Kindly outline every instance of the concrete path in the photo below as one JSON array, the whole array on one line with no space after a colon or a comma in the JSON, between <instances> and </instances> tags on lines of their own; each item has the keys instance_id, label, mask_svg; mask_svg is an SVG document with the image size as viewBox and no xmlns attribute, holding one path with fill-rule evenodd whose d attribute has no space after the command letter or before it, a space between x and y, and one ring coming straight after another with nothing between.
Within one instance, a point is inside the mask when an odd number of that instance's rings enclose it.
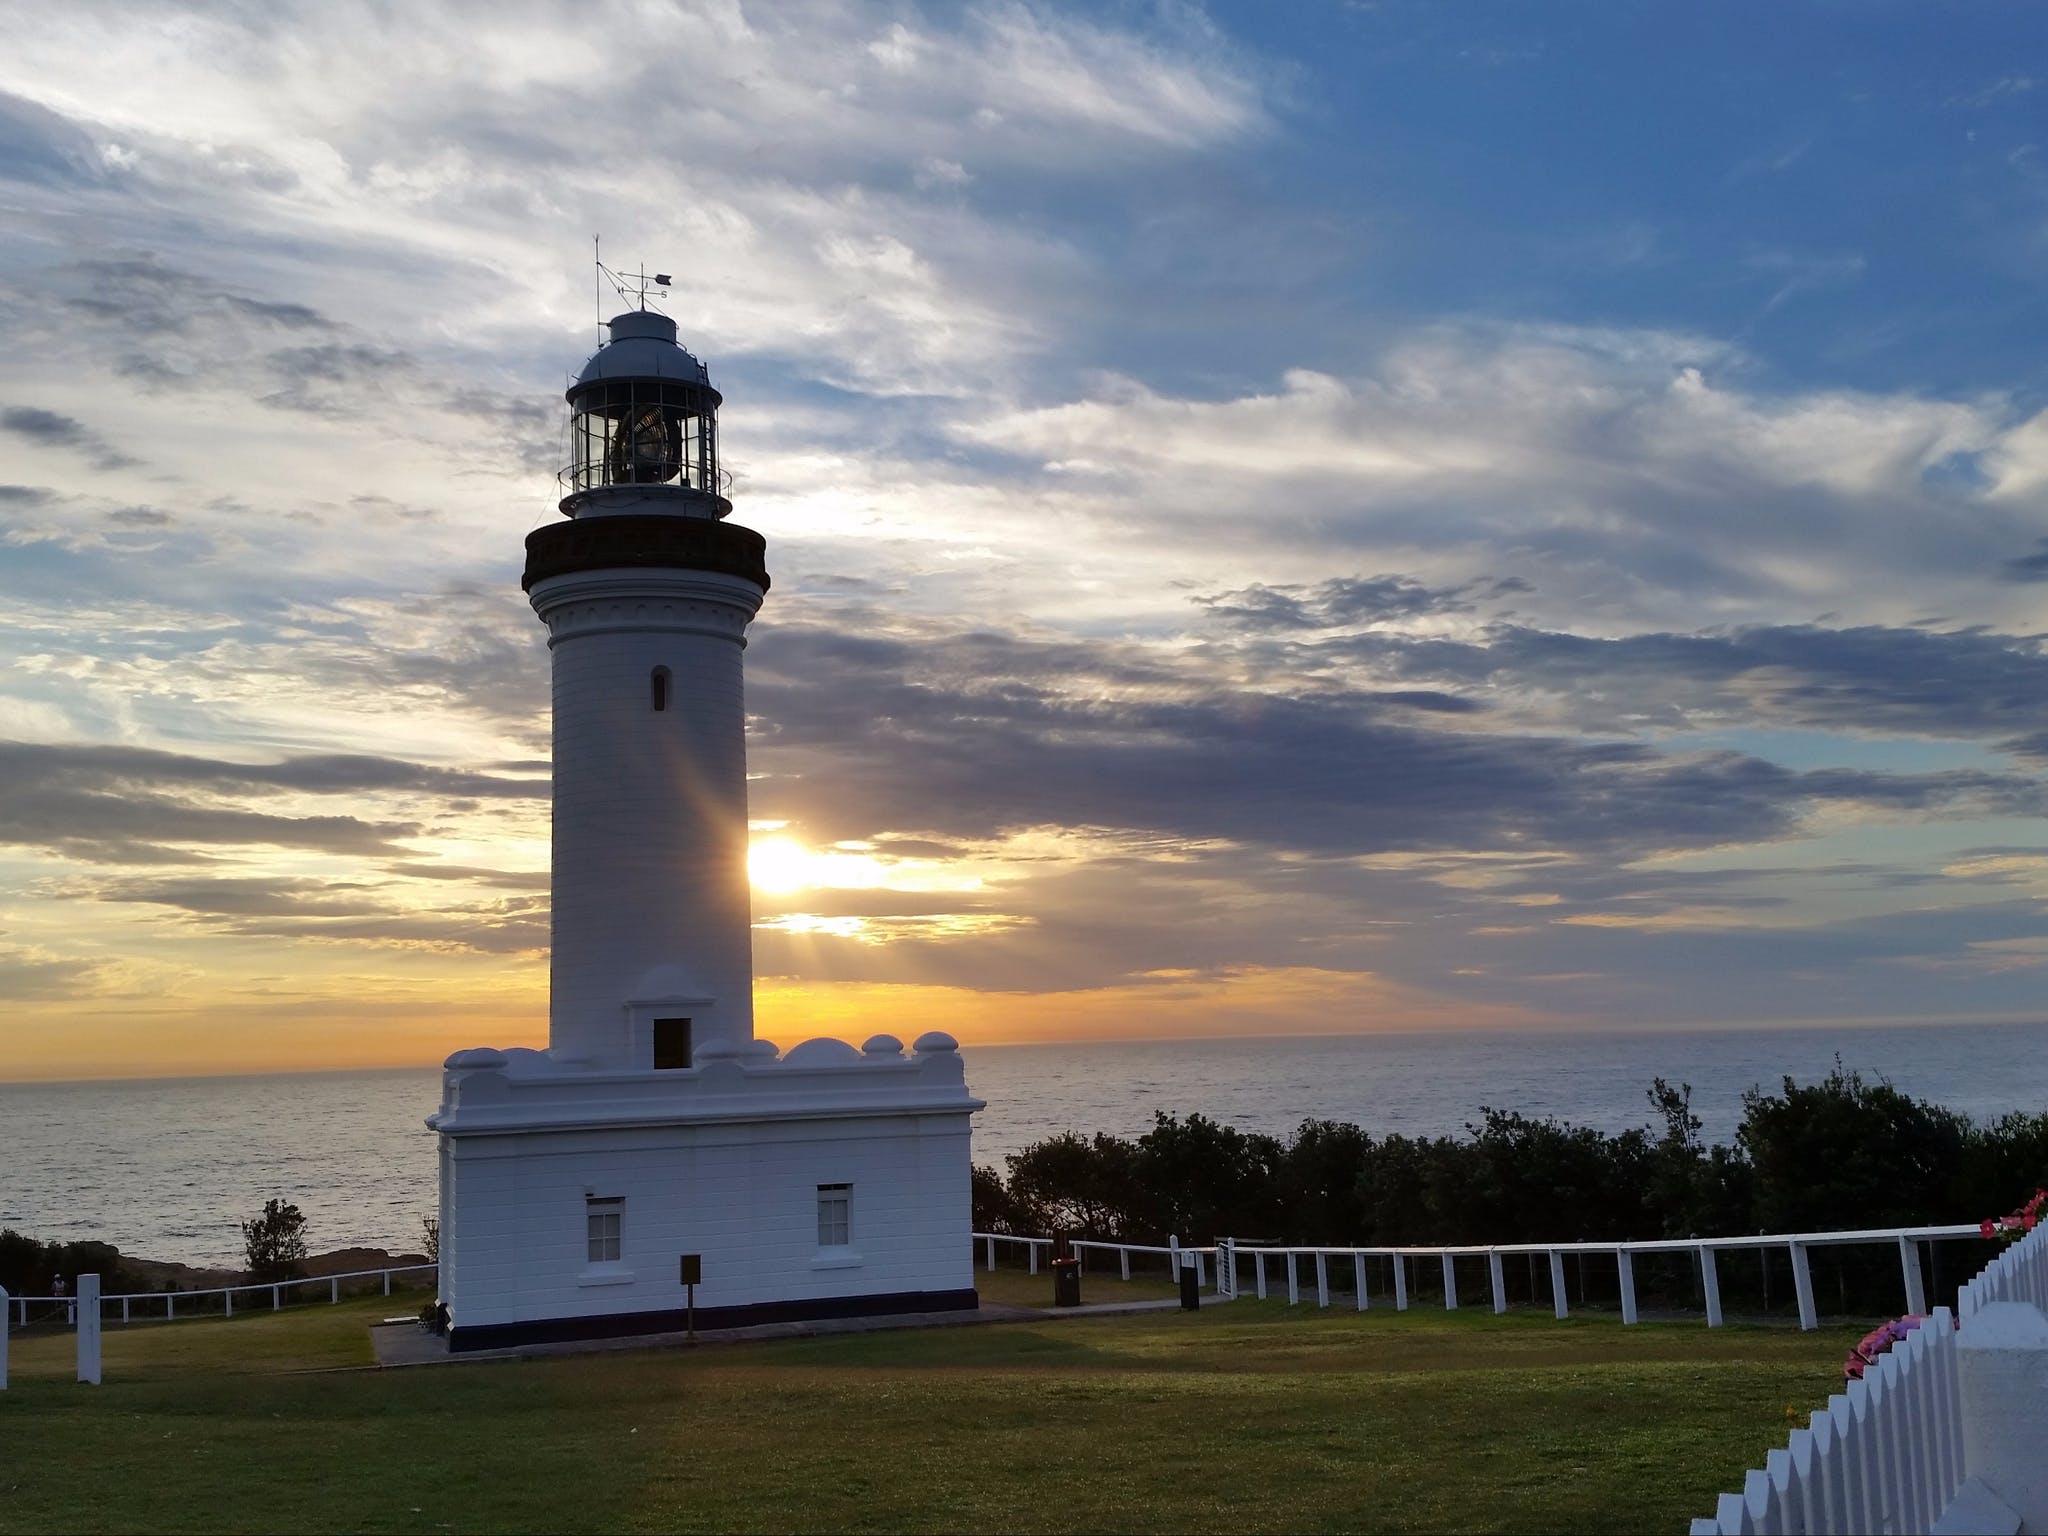
<instances>
[{"instance_id":1,"label":"concrete path","mask_svg":"<svg viewBox=\"0 0 2048 1536\"><path fill-rule=\"evenodd\" d=\"M752 1325L744 1327L698 1330L693 1336L680 1331L609 1338L553 1342L450 1354L445 1341L414 1320L384 1322L370 1328L376 1365L389 1368L461 1362L641 1350L685 1348L776 1339L1026 1321L1050 1321L1178 1310L1178 1300L1167 1299L1041 1309L985 1303L975 1310L901 1314ZM1203 1305L1218 1305L1219 1297L1203 1296Z\"/></svg>"}]
</instances>

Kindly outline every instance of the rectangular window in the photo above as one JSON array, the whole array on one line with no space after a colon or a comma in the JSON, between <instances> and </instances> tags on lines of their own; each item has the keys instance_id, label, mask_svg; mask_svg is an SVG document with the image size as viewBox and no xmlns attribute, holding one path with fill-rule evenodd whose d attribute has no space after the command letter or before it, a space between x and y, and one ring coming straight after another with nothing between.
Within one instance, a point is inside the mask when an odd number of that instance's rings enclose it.
<instances>
[{"instance_id":1,"label":"rectangular window","mask_svg":"<svg viewBox=\"0 0 2048 1536\"><path fill-rule=\"evenodd\" d=\"M691 1067L691 1018L658 1018L653 1021L653 1065L656 1070L685 1069Z\"/></svg>"},{"instance_id":2,"label":"rectangular window","mask_svg":"<svg viewBox=\"0 0 2048 1536\"><path fill-rule=\"evenodd\" d=\"M850 1219L851 1184L840 1183L817 1186L817 1210L818 1244L821 1249L849 1248L851 1242Z\"/></svg>"},{"instance_id":3,"label":"rectangular window","mask_svg":"<svg viewBox=\"0 0 2048 1536\"><path fill-rule=\"evenodd\" d=\"M586 1204L588 1263L593 1264L618 1262L622 1255L622 1197L587 1197Z\"/></svg>"}]
</instances>

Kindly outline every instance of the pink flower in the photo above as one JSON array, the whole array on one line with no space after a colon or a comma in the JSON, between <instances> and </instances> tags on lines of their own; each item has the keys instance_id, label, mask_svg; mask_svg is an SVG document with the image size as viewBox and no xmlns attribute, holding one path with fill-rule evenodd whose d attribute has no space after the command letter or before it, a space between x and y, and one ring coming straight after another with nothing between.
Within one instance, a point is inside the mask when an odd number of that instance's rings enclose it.
<instances>
[{"instance_id":1,"label":"pink flower","mask_svg":"<svg viewBox=\"0 0 2048 1536\"><path fill-rule=\"evenodd\" d=\"M1994 1236L1994 1224L1991 1219L1987 1218L1980 1223L1980 1235L1987 1240Z\"/></svg>"}]
</instances>

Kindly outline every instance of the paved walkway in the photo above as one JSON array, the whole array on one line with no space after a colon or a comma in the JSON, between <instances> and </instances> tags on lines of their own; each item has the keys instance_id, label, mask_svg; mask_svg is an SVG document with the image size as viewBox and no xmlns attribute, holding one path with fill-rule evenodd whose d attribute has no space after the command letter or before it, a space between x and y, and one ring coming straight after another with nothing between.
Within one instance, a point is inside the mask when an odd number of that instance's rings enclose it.
<instances>
[{"instance_id":1,"label":"paved walkway","mask_svg":"<svg viewBox=\"0 0 2048 1536\"><path fill-rule=\"evenodd\" d=\"M679 1331L596 1339L549 1342L500 1349L450 1353L445 1341L414 1320L392 1321L372 1326L371 1335L377 1366L398 1367L513 1358L529 1358L622 1351L685 1348L765 1340L1023 1321L1045 1321L1177 1310L1178 1300L1165 1299L1042 1309L984 1303L977 1309L775 1323L698 1331L693 1335ZM1218 1297L1204 1295L1203 1305L1218 1304Z\"/></svg>"}]
</instances>

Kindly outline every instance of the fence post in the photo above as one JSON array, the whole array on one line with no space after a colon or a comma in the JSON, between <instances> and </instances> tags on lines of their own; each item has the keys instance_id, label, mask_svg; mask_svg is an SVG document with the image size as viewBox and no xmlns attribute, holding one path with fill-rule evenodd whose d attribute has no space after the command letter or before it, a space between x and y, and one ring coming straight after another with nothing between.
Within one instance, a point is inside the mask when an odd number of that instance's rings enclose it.
<instances>
[{"instance_id":1,"label":"fence post","mask_svg":"<svg viewBox=\"0 0 2048 1536\"><path fill-rule=\"evenodd\" d=\"M1204 1287L1208 1284L1207 1277L1206 1256L1200 1249L1194 1251L1195 1266L1198 1286Z\"/></svg>"},{"instance_id":2,"label":"fence post","mask_svg":"<svg viewBox=\"0 0 2048 1536\"><path fill-rule=\"evenodd\" d=\"M1119 1249L1121 1274L1121 1278L1125 1281L1130 1280L1130 1249L1126 1246Z\"/></svg>"},{"instance_id":3,"label":"fence post","mask_svg":"<svg viewBox=\"0 0 2048 1536\"><path fill-rule=\"evenodd\" d=\"M175 1298L174 1294L166 1293L164 1298L166 1302L166 1322L175 1321Z\"/></svg>"},{"instance_id":4,"label":"fence post","mask_svg":"<svg viewBox=\"0 0 2048 1536\"><path fill-rule=\"evenodd\" d=\"M338 1304L339 1299L339 1275L330 1279L330 1302Z\"/></svg>"},{"instance_id":5,"label":"fence post","mask_svg":"<svg viewBox=\"0 0 2048 1536\"><path fill-rule=\"evenodd\" d=\"M1256 1299L1263 1300L1267 1299L1266 1254L1262 1249L1254 1252L1255 1261Z\"/></svg>"},{"instance_id":6,"label":"fence post","mask_svg":"<svg viewBox=\"0 0 2048 1536\"><path fill-rule=\"evenodd\" d=\"M1285 1253L1288 1302L1290 1306L1297 1305L1299 1301L1299 1290L1297 1256L1294 1250L1288 1249Z\"/></svg>"},{"instance_id":7,"label":"fence post","mask_svg":"<svg viewBox=\"0 0 2048 1536\"><path fill-rule=\"evenodd\" d=\"M8 1345L10 1316L9 1309L9 1295L4 1286L0 1286L0 1391L6 1390L8 1370Z\"/></svg>"},{"instance_id":8,"label":"fence post","mask_svg":"<svg viewBox=\"0 0 2048 1536\"><path fill-rule=\"evenodd\" d=\"M224 1304L224 1317L231 1318L233 1314L233 1288L227 1288L223 1290Z\"/></svg>"},{"instance_id":9,"label":"fence post","mask_svg":"<svg viewBox=\"0 0 2048 1536\"><path fill-rule=\"evenodd\" d=\"M1721 1327L1724 1321L1718 1275L1716 1256L1713 1249L1703 1246L1697 1250L1700 1259L1702 1285L1708 1327Z\"/></svg>"},{"instance_id":10,"label":"fence post","mask_svg":"<svg viewBox=\"0 0 2048 1536\"><path fill-rule=\"evenodd\" d=\"M1814 1331L1818 1327L1807 1252L1804 1244L1794 1242L1787 1244L1790 1257L1801 1330Z\"/></svg>"},{"instance_id":11,"label":"fence post","mask_svg":"<svg viewBox=\"0 0 2048 1536\"><path fill-rule=\"evenodd\" d=\"M1326 1254L1319 1250L1315 1256L1318 1306L1325 1309L1329 1306L1329 1290Z\"/></svg>"},{"instance_id":12,"label":"fence post","mask_svg":"<svg viewBox=\"0 0 2048 1536\"><path fill-rule=\"evenodd\" d=\"M1917 1240L1902 1234L1898 1240L1906 1297L1906 1312L1910 1315L1925 1315L1927 1310L1924 1285Z\"/></svg>"},{"instance_id":13,"label":"fence post","mask_svg":"<svg viewBox=\"0 0 2048 1536\"><path fill-rule=\"evenodd\" d=\"M1177 1234L1169 1234L1168 1242L1169 1256L1169 1275L1176 1289L1179 1284L1181 1261L1179 1244Z\"/></svg>"},{"instance_id":14,"label":"fence post","mask_svg":"<svg viewBox=\"0 0 2048 1536\"><path fill-rule=\"evenodd\" d=\"M86 1384L100 1384L102 1375L101 1342L101 1277L95 1273L77 1276L77 1380Z\"/></svg>"},{"instance_id":15,"label":"fence post","mask_svg":"<svg viewBox=\"0 0 2048 1536\"><path fill-rule=\"evenodd\" d=\"M122 1323L127 1324L130 1320L130 1297L124 1294L120 1299L122 1307Z\"/></svg>"},{"instance_id":16,"label":"fence post","mask_svg":"<svg viewBox=\"0 0 2048 1536\"><path fill-rule=\"evenodd\" d=\"M1625 1248L1617 1248L1617 1260L1623 1325L1632 1325L1639 1321L1631 1252Z\"/></svg>"},{"instance_id":17,"label":"fence post","mask_svg":"<svg viewBox=\"0 0 2048 1536\"><path fill-rule=\"evenodd\" d=\"M1497 1250L1488 1254L1493 1310L1495 1314L1504 1314L1507 1310L1502 1259Z\"/></svg>"},{"instance_id":18,"label":"fence post","mask_svg":"<svg viewBox=\"0 0 2048 1536\"><path fill-rule=\"evenodd\" d=\"M387 1268L383 1273L383 1293L387 1298L391 1293L391 1271Z\"/></svg>"},{"instance_id":19,"label":"fence post","mask_svg":"<svg viewBox=\"0 0 2048 1536\"><path fill-rule=\"evenodd\" d=\"M1553 1291L1554 1317L1560 1321L1569 1316L1568 1298L1562 1254L1556 1249L1547 1250L1548 1264Z\"/></svg>"},{"instance_id":20,"label":"fence post","mask_svg":"<svg viewBox=\"0 0 2048 1536\"><path fill-rule=\"evenodd\" d=\"M274 1284L271 1287L274 1312L281 1309L281 1286Z\"/></svg>"},{"instance_id":21,"label":"fence post","mask_svg":"<svg viewBox=\"0 0 2048 1536\"><path fill-rule=\"evenodd\" d=\"M1447 1250L1441 1254L1441 1262L1446 1311L1458 1309L1458 1304L1454 1256Z\"/></svg>"},{"instance_id":22,"label":"fence post","mask_svg":"<svg viewBox=\"0 0 2048 1536\"><path fill-rule=\"evenodd\" d=\"M1407 1311L1409 1303L1405 1263L1405 1256L1396 1252L1392 1257L1397 1311Z\"/></svg>"},{"instance_id":23,"label":"fence post","mask_svg":"<svg viewBox=\"0 0 2048 1536\"><path fill-rule=\"evenodd\" d=\"M1966 1320L1957 1336L1957 1360L1966 1484L1958 1498L1967 1497L1971 1482L2004 1504L2018 1519L2021 1531L2048 1530L2048 1461L2041 1456L2041 1446L2048 1437L2048 1316L2029 1302L1989 1302Z\"/></svg>"},{"instance_id":24,"label":"fence post","mask_svg":"<svg viewBox=\"0 0 2048 1536\"><path fill-rule=\"evenodd\" d=\"M1365 1256L1362 1252L1354 1251L1351 1256L1353 1263L1357 1310L1364 1311L1368 1309L1368 1295Z\"/></svg>"}]
</instances>

